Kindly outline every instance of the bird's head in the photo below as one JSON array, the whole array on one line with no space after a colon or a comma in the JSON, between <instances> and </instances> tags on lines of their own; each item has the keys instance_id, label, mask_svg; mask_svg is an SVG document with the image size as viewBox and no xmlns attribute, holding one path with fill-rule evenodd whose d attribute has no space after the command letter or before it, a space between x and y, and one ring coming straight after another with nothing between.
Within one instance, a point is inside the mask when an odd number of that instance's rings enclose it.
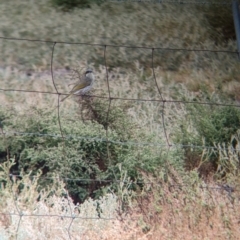
<instances>
[{"instance_id":1,"label":"bird's head","mask_svg":"<svg viewBox=\"0 0 240 240\"><path fill-rule=\"evenodd\" d=\"M85 73L86 75L90 73L94 73L93 72L91 68L88 68Z\"/></svg>"},{"instance_id":2,"label":"bird's head","mask_svg":"<svg viewBox=\"0 0 240 240\"><path fill-rule=\"evenodd\" d=\"M85 73L86 78L89 84L92 85L95 79L93 72L94 71L90 68L88 68Z\"/></svg>"}]
</instances>

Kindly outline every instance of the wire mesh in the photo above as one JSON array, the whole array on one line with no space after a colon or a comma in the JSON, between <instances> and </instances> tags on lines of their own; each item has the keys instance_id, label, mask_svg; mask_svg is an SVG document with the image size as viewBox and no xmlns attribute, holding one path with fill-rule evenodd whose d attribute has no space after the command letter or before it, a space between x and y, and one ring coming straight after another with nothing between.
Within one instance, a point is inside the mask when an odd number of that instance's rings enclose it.
<instances>
[{"instance_id":1,"label":"wire mesh","mask_svg":"<svg viewBox=\"0 0 240 240\"><path fill-rule=\"evenodd\" d=\"M168 157L171 148L193 148L218 149L218 147L191 145L178 145L170 142L168 131L168 121L165 113L171 104L182 104L186 105L190 104L208 106L224 107L228 106L240 108L239 104L233 104L214 102L208 102L166 99L156 78L155 68L155 60L156 50L161 50L171 52L175 52L179 51L186 52L226 54L234 55L238 55L238 51L232 51L209 49L173 48L159 48L139 46L114 45L83 43L78 43L50 41L0 37L0 40L42 43L52 44L50 67L52 86L53 91L38 91L29 89L5 88L0 89L3 93L16 92L26 94L37 94L52 95L56 97L57 108L58 130L52 134L36 132L26 132L10 131L1 129L1 134L4 138L7 136L36 136L44 138L48 137L53 138L62 138L63 144L63 156L64 154L64 145L66 140L71 139L86 140L107 143L107 160L110 165L111 157L109 151L109 144L111 143L122 146L126 145L140 146L167 147L167 152L165 156L166 164L168 165ZM61 95L67 95L59 90L59 81L55 79L54 70L54 64L55 50L59 55L60 50L56 50L59 45L72 45L77 48L78 46L97 47L102 50L103 62L105 69L106 85L107 87L105 96L99 95L91 95L96 99L103 99L107 100L108 104L106 115L106 119L105 136L97 137L92 137L80 136L72 134L65 134L62 124L61 108ZM149 56L151 56L151 65L153 80L158 93L158 97L151 99L137 97L121 97L113 96L111 90L112 83L109 78L108 52L110 48L123 49L144 49L144 51L149 51ZM154 103L160 109L157 114L160 118L160 130L163 134L164 141L154 142L145 141L147 142L119 141L111 139L108 126L110 113L115 101L145 103ZM66 227L69 240L73 238L71 232L73 222L77 219L87 220L91 219L108 221L116 219L115 217L85 217L75 214L69 196L66 197L66 204L68 207L68 214L59 215L53 214L30 214L26 213L18 207L17 189L12 189L12 196L15 206L15 212L11 213L0 213L0 214L5 215L15 216L19 217L16 232L16 240L18 238L24 217L52 217L70 220ZM72 178L61 176L59 177L65 182L71 181L78 182L89 182L110 183L114 182L120 184L129 184L129 181L125 181L121 179L108 179ZM200 189L207 189L221 191L225 192L229 198L232 198L232 193L240 191L226 184L214 186L205 184L204 186L199 186ZM170 184L169 189L176 188L180 189L189 186L181 184ZM9 179L20 178L23 176L16 174L9 174ZM152 181L146 182L131 182L131 184L141 184L152 185ZM40 176L43 178L52 180L57 178L53 177ZM160 1L163 2L171 2L178 3L178 1ZM30 177L34 180L34 175Z\"/></svg>"}]
</instances>

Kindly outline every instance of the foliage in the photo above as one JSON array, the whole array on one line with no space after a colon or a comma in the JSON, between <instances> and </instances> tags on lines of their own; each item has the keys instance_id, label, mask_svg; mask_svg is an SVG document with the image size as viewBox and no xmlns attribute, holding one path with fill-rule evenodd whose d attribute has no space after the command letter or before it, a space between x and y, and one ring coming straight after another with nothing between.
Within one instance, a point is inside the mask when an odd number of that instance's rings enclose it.
<instances>
[{"instance_id":1,"label":"foliage","mask_svg":"<svg viewBox=\"0 0 240 240\"><path fill-rule=\"evenodd\" d=\"M140 186L137 182L141 181L141 175L138 170L143 169L148 172L153 172L158 166L164 166L168 156L174 164L179 166L182 164L172 156L177 155L174 151L166 155L166 149L156 149L156 146L151 147L147 146L141 147L133 145L127 142L134 142L137 134L134 130L134 126L122 108L115 106L112 110L108 111L108 105L103 102L86 99L82 101L83 109L82 115L89 120L79 120L79 116L60 115L60 120L63 137L61 134L57 115L50 110L46 110L33 108L26 113L19 115L13 110L6 112L1 109L1 122L3 131L7 133L0 140L0 161L3 162L10 158L15 158L15 165L12 166L10 172L14 174L25 173L29 173L33 176L41 171L44 177L39 180L42 187L53 184L51 177L58 175L60 178L67 179L66 186L70 194L75 202L81 202L88 197L97 198L110 187L119 193L119 185L118 181L124 173L124 178L133 183L129 185L129 190L135 190ZM143 137L146 142L152 138L142 133L138 135L138 140ZM121 185L121 189L126 188Z\"/></svg>"},{"instance_id":2,"label":"foliage","mask_svg":"<svg viewBox=\"0 0 240 240\"><path fill-rule=\"evenodd\" d=\"M61 9L66 11L77 7L80 8L90 8L91 6L91 4L95 3L99 4L104 1L102 0L51 0L53 4L54 5L61 8Z\"/></svg>"},{"instance_id":3,"label":"foliage","mask_svg":"<svg viewBox=\"0 0 240 240\"><path fill-rule=\"evenodd\" d=\"M189 104L186 106L187 112L185 118L184 118L180 128L175 137L175 141L184 145L185 153L185 165L188 170L198 168L202 176L205 177L211 173L218 172L219 164L225 168L220 170L223 172L229 172L226 168L227 164L223 164L223 159L219 157L222 155L221 150L215 149L221 146L227 146L231 143L229 147L235 149L238 142L235 138L232 138L240 128L240 112L237 107L216 105L214 102L222 103L215 97L206 96L202 98L209 104ZM228 151L228 147L226 147L226 151ZM224 161L227 161L226 156Z\"/></svg>"},{"instance_id":4,"label":"foliage","mask_svg":"<svg viewBox=\"0 0 240 240\"><path fill-rule=\"evenodd\" d=\"M205 12L205 15L210 27L210 33L211 37L215 42L217 44L225 43L229 41L229 40L233 40L236 39L234 25L231 4L227 5L220 5L222 4L216 5L212 5L210 4Z\"/></svg>"},{"instance_id":5,"label":"foliage","mask_svg":"<svg viewBox=\"0 0 240 240\"><path fill-rule=\"evenodd\" d=\"M196 106L192 113L194 120L194 124L196 128L200 135L200 137L205 139L205 144L208 146L213 146L214 143L223 143L227 144L231 140L231 136L236 133L237 130L240 129L240 113L239 109L231 106L210 106L208 107L204 106Z\"/></svg>"}]
</instances>

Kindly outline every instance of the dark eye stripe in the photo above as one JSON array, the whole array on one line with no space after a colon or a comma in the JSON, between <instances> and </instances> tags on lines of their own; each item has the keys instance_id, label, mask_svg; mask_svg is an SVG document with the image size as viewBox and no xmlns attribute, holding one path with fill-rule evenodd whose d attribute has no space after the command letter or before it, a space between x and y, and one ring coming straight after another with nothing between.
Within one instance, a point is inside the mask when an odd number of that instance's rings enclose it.
<instances>
[{"instance_id":1,"label":"dark eye stripe","mask_svg":"<svg viewBox=\"0 0 240 240\"><path fill-rule=\"evenodd\" d=\"M87 70L85 74L89 73L93 73L91 72L93 71L89 70L88 71Z\"/></svg>"}]
</instances>

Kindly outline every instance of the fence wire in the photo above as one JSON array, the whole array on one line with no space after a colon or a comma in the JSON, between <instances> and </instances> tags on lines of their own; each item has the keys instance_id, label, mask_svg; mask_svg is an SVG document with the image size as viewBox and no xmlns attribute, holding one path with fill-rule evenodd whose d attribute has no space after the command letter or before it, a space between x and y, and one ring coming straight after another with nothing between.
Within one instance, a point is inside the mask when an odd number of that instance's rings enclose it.
<instances>
[{"instance_id":1,"label":"fence wire","mask_svg":"<svg viewBox=\"0 0 240 240\"><path fill-rule=\"evenodd\" d=\"M234 104L228 104L190 101L169 100L165 98L158 83L156 78L154 60L155 54L155 50L175 51L196 52L206 52L230 54L238 56L238 52L234 51L207 49L175 48L167 48L153 47L137 46L97 44L87 43L78 43L55 41L48 41L36 39L10 38L0 37L3 40L28 42L51 43L52 45L50 64L51 78L55 92L25 90L14 88L0 88L0 91L7 92L38 93L57 96L58 99L57 104L58 127L61 134L46 134L35 132L2 131L1 134L3 137L10 136L17 136L19 135L58 138L62 138L63 144L65 143L66 139L83 139L91 141L103 141L107 143L107 149L110 142L121 145L130 145L167 147L166 163L168 160L168 156L169 152L172 147L181 148L188 147L195 148L218 149L217 147L186 145L179 145L171 143L167 133L167 128L165 122L165 113L166 105L172 103L205 105L226 106L230 106L240 108L240 105ZM104 65L106 73L107 93L108 96L93 95L92 97L98 99L108 99L108 106L106 116L106 122L109 123L109 116L114 100L145 102L156 102L162 105L160 115L166 144L162 144L157 142L133 142L129 141L125 142L111 140L109 136L109 128L108 123L105 129L105 137L97 138L90 138L73 135L64 135L61 119L60 104L60 97L66 94L59 91L56 82L54 74L54 56L55 50L58 44L74 45L95 47L96 46L102 47L103 51ZM156 88L160 99L129 98L117 97L112 96L109 80L108 51L109 48L143 49L148 50L151 55L151 63L152 73ZM15 213L0 213L2 215L18 216L19 218L16 231L16 240L17 238L21 227L21 223L24 217L54 217L64 219L70 219L70 223L67 227L67 231L69 239L72 239L71 232L71 228L74 220L77 219L87 220L91 219L108 221L116 219L111 217L82 217L75 214L70 201L69 197L67 197L69 214L58 215L56 214L28 214L21 210L18 204L16 192L13 188L12 191L12 195L15 205ZM66 182L70 181L81 182L119 183L135 185L136 184L141 184L152 185L153 181L140 181L134 182L124 181L120 179L111 180L105 179L69 178L62 176L57 178L53 177L40 176L40 179L43 178L51 180L55 179L60 179ZM207 189L225 192L232 199L232 192L239 192L239 190L226 184L218 185L215 186L207 184L203 186L199 185L199 189ZM189 187L192 185L176 184L169 184L169 189L180 189L185 187ZM192 2L178 1L160 1L158 2L171 3L199 3L204 4L210 2L190 1ZM16 178L21 179L22 176L17 174L9 174L9 179ZM111 157L109 154L109 150L107 150L107 159L109 163L111 161ZM226 2L220 3L211 2L211 4L227 4ZM162 187L161 183L159 183L159 187ZM35 176L31 176L32 180Z\"/></svg>"}]
</instances>

